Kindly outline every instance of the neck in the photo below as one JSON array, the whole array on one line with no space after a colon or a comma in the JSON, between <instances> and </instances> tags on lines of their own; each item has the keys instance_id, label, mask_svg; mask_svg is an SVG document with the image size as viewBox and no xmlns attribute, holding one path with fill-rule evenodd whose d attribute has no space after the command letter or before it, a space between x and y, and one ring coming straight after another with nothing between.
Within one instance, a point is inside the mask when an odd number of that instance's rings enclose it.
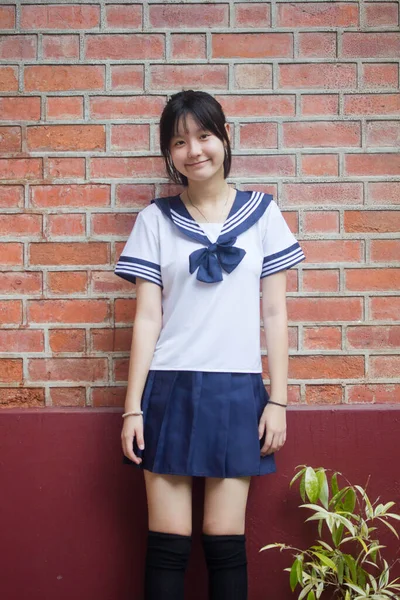
<instances>
[{"instance_id":1,"label":"neck","mask_svg":"<svg viewBox=\"0 0 400 600\"><path fill-rule=\"evenodd\" d=\"M227 182L223 179L219 179L218 181L212 180L201 182L197 182L189 181L188 188L190 197L193 203L199 206L206 206L219 205L222 199L226 199L229 189Z\"/></svg>"}]
</instances>

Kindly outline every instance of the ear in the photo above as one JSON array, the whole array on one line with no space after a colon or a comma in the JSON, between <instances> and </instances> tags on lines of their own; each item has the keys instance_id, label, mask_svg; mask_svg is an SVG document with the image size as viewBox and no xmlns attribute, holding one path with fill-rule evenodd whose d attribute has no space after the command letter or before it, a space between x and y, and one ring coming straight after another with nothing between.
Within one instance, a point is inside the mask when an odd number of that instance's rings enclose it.
<instances>
[{"instance_id":1,"label":"ear","mask_svg":"<svg viewBox=\"0 0 400 600\"><path fill-rule=\"evenodd\" d=\"M225 125L224 125L229 139L231 142L231 128L229 123L225 123Z\"/></svg>"}]
</instances>

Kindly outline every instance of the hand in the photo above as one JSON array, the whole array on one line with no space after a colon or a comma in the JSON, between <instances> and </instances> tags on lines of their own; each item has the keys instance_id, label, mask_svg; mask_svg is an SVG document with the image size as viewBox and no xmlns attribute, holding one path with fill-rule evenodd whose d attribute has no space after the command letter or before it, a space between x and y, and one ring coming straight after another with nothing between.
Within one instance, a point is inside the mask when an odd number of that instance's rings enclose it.
<instances>
[{"instance_id":1,"label":"hand","mask_svg":"<svg viewBox=\"0 0 400 600\"><path fill-rule=\"evenodd\" d=\"M286 409L282 407L271 404L267 404L260 419L259 426L259 439L261 440L266 430L265 441L260 451L261 456L265 456L273 453L279 450L284 444L286 440Z\"/></svg>"},{"instance_id":2,"label":"hand","mask_svg":"<svg viewBox=\"0 0 400 600\"><path fill-rule=\"evenodd\" d=\"M130 415L125 417L121 435L122 448L124 455L132 461L139 465L143 460L133 452L133 441L136 436L136 441L139 449L144 450L143 421L143 419L141 415Z\"/></svg>"}]
</instances>

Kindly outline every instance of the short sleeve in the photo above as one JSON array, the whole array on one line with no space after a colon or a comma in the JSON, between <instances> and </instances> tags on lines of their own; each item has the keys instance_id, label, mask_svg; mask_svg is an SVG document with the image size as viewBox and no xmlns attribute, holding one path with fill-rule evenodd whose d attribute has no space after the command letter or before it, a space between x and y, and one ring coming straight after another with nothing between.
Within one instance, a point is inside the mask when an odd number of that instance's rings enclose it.
<instances>
[{"instance_id":1,"label":"short sleeve","mask_svg":"<svg viewBox=\"0 0 400 600\"><path fill-rule=\"evenodd\" d=\"M155 219L151 219L148 214L139 213L133 228L115 268L115 274L133 283L136 283L136 277L140 277L149 281L157 284L162 287L162 283L160 263L160 249L158 232Z\"/></svg>"},{"instance_id":2,"label":"short sleeve","mask_svg":"<svg viewBox=\"0 0 400 600\"><path fill-rule=\"evenodd\" d=\"M272 200L267 209L265 216L265 220L263 240L263 249L264 257L261 278L290 268L306 258L299 244L294 236L291 232L276 202Z\"/></svg>"}]
</instances>

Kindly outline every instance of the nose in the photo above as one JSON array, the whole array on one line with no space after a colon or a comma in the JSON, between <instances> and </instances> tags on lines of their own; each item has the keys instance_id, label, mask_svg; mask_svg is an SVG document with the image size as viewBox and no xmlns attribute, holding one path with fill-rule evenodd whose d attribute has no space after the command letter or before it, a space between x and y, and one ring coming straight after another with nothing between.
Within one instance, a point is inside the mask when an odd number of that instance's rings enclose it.
<instances>
[{"instance_id":1,"label":"nose","mask_svg":"<svg viewBox=\"0 0 400 600\"><path fill-rule=\"evenodd\" d=\"M201 153L201 151L199 143L197 141L193 141L189 143L188 150L188 157L195 157L200 155Z\"/></svg>"}]
</instances>

